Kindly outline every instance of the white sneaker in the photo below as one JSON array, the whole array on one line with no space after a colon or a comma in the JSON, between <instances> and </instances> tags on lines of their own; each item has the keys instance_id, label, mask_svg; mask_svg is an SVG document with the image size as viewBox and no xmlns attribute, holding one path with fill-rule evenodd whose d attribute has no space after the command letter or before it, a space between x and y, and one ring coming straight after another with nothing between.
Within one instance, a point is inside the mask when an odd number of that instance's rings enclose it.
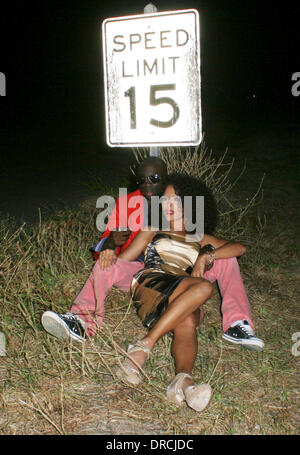
<instances>
[{"instance_id":1,"label":"white sneaker","mask_svg":"<svg viewBox=\"0 0 300 455\"><path fill-rule=\"evenodd\" d=\"M72 339L81 343L87 340L87 336L85 331L86 327L86 323L76 315L71 313L62 314L58 314L54 312L50 311L45 311L42 316L41 322L45 330L52 335L60 339Z\"/></svg>"},{"instance_id":2,"label":"white sneaker","mask_svg":"<svg viewBox=\"0 0 300 455\"><path fill-rule=\"evenodd\" d=\"M264 348L264 342L260 339L255 336L253 330L248 321L245 319L234 322L229 329L224 333L223 332L222 338L232 343L241 345L251 350L258 351L262 351Z\"/></svg>"}]
</instances>

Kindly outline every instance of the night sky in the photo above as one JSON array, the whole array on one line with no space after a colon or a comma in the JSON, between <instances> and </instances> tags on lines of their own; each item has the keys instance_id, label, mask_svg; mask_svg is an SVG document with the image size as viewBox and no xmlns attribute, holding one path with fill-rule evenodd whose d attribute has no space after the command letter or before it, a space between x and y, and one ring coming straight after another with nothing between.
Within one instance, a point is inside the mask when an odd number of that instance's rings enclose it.
<instances>
[{"instance_id":1,"label":"night sky","mask_svg":"<svg viewBox=\"0 0 300 455\"><path fill-rule=\"evenodd\" d=\"M105 141L104 98L101 46L101 23L104 18L142 13L147 2L109 0L104 7L102 1L93 0L37 1L30 0L23 2L2 4L0 19L0 71L6 75L7 92L5 97L0 97L0 150L6 174L12 170L11 166L24 159L39 156L39 165L48 160L47 151L51 149L51 160L64 161L64 147L70 154L70 147L90 144L101 153L108 148ZM297 2L241 1L225 0L161 1L155 5L161 11L195 8L200 12L201 35L203 124L205 132L219 128L219 137L231 125L233 136L238 124L247 135L254 124L260 129L285 128L292 133L299 125L300 97L294 97L291 92L293 73L300 72L299 49L297 45Z\"/></svg>"}]
</instances>

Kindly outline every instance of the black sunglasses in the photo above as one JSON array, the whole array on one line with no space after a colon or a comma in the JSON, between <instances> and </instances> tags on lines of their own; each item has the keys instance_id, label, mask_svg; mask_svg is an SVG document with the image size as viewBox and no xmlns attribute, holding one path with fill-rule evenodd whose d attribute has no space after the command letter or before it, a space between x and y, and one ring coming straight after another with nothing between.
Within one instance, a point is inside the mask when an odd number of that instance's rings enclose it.
<instances>
[{"instance_id":1,"label":"black sunglasses","mask_svg":"<svg viewBox=\"0 0 300 455\"><path fill-rule=\"evenodd\" d=\"M155 175L146 176L142 176L138 177L137 182L138 185L140 185L144 184L148 182L152 184L156 184L160 182L161 180L160 176L157 174L153 174Z\"/></svg>"}]
</instances>

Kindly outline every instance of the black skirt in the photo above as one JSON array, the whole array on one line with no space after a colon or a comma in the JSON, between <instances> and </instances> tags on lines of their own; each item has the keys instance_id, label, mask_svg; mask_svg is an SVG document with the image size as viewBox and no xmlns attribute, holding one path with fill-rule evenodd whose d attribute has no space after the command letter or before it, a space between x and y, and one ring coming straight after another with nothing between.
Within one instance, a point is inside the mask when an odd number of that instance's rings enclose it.
<instances>
[{"instance_id":1,"label":"black skirt","mask_svg":"<svg viewBox=\"0 0 300 455\"><path fill-rule=\"evenodd\" d=\"M169 298L173 293L182 280L189 276L189 274L178 268L162 264L157 268L146 268L135 275L131 288L133 302L137 311L138 315L142 321L143 325L150 330L156 323L168 306Z\"/></svg>"}]
</instances>

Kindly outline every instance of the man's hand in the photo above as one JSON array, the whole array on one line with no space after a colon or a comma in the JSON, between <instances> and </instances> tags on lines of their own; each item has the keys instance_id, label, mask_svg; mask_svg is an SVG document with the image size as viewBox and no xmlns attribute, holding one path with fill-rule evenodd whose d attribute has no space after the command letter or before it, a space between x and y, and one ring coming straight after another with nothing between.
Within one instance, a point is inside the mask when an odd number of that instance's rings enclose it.
<instances>
[{"instance_id":1,"label":"man's hand","mask_svg":"<svg viewBox=\"0 0 300 455\"><path fill-rule=\"evenodd\" d=\"M110 249L106 249L106 250L100 252L98 260L99 262L100 268L105 271L109 269L116 261L117 260L117 256L114 251L115 250Z\"/></svg>"},{"instance_id":2,"label":"man's hand","mask_svg":"<svg viewBox=\"0 0 300 455\"><path fill-rule=\"evenodd\" d=\"M116 247L124 245L127 241L131 233L131 229L128 229L124 231L112 231L108 237L107 238L103 246L102 251L109 249L113 250Z\"/></svg>"},{"instance_id":3,"label":"man's hand","mask_svg":"<svg viewBox=\"0 0 300 455\"><path fill-rule=\"evenodd\" d=\"M98 259L100 267L104 271L109 269L109 267L115 263L117 259L117 256L114 251L114 248L124 245L127 241L131 233L130 229L122 231L112 231L109 236L106 240L103 246L102 250L99 254L99 258Z\"/></svg>"},{"instance_id":4,"label":"man's hand","mask_svg":"<svg viewBox=\"0 0 300 455\"><path fill-rule=\"evenodd\" d=\"M131 233L131 230L128 228L127 230L117 231L112 231L110 235L111 240L114 244L115 248L117 246L121 246L125 244L129 238Z\"/></svg>"}]
</instances>

